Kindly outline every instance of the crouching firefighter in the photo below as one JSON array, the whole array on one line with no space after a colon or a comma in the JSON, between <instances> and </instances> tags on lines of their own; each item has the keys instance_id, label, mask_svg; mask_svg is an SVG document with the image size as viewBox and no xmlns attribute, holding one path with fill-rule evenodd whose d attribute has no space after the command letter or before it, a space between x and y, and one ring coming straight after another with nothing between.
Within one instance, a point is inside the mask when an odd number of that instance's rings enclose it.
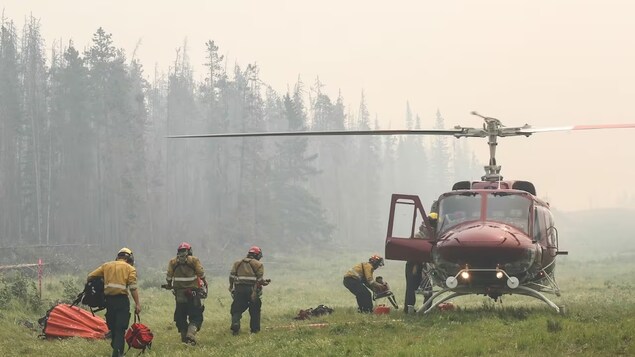
<instances>
[{"instance_id":1,"label":"crouching firefighter","mask_svg":"<svg viewBox=\"0 0 635 357\"><path fill-rule=\"evenodd\" d=\"M175 296L176 304L174 315L174 320L181 337L181 342L196 345L196 334L200 330L203 320L204 303L202 299L206 299L208 285L205 278L204 269L199 259L192 254L192 248L189 243L183 242L178 246L176 258L170 259L167 270L167 284L162 286L167 289L172 289Z\"/></svg>"},{"instance_id":2,"label":"crouching firefighter","mask_svg":"<svg viewBox=\"0 0 635 357\"><path fill-rule=\"evenodd\" d=\"M385 286L377 281L373 277L373 272L383 265L384 267L384 259L378 255L374 255L369 258L368 262L359 263L354 266L344 275L343 284L356 298L359 313L371 313L373 310L373 301L369 289L378 290L385 288Z\"/></svg>"},{"instance_id":3,"label":"crouching firefighter","mask_svg":"<svg viewBox=\"0 0 635 357\"><path fill-rule=\"evenodd\" d=\"M248 309L250 317L250 333L258 333L260 330L260 319L262 302L260 298L262 291L262 287L270 283L270 279L264 279L264 267L260 260L262 257L262 251L257 245L250 248L246 257L235 262L232 267L229 278L229 290L232 295L233 300L230 311L231 315L231 324L230 328L235 336L240 332L240 322L243 312Z\"/></svg>"}]
</instances>

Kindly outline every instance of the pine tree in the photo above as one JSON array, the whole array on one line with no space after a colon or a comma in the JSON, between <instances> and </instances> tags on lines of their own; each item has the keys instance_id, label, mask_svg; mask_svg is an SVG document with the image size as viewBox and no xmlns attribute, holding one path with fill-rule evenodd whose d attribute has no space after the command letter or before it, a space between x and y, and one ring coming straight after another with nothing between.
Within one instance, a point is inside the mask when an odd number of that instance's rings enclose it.
<instances>
[{"instance_id":1,"label":"pine tree","mask_svg":"<svg viewBox=\"0 0 635 357\"><path fill-rule=\"evenodd\" d=\"M50 78L50 112L53 147L57 158L53 167L52 180L52 204L54 208L52 215L53 233L56 243L74 243L97 234L95 224L97 218L93 209L94 201L89 199L95 195L91 188L95 185L95 163L96 149L94 145L96 134L89 116L85 114L89 112L88 81L88 72L85 62L71 41L59 60L53 62ZM84 219L76 219L80 215Z\"/></svg>"},{"instance_id":2,"label":"pine tree","mask_svg":"<svg viewBox=\"0 0 635 357\"><path fill-rule=\"evenodd\" d=\"M320 201L309 193L306 184L309 177L318 173L313 164L317 155L307 155L308 145L306 137L291 137L282 139L277 145L277 154L275 158L273 170L274 179L273 186L274 199L277 206L276 212L280 215L277 222L278 232L282 244L314 243L328 238L332 228L327 222ZM299 131L306 130L307 121L303 100L302 84L299 80L294 89L293 94L287 93L283 99L288 130L293 131Z\"/></svg>"},{"instance_id":3,"label":"pine tree","mask_svg":"<svg viewBox=\"0 0 635 357\"><path fill-rule=\"evenodd\" d=\"M22 116L21 97L22 90L20 85L17 45L17 38L13 22L7 22L2 18L0 33L0 213L0 239L7 243L24 243L24 237L22 233L21 200L19 187L20 183L18 159L18 139L21 129L20 125Z\"/></svg>"},{"instance_id":4,"label":"pine tree","mask_svg":"<svg viewBox=\"0 0 635 357\"><path fill-rule=\"evenodd\" d=\"M44 221L45 214L48 210L48 189L50 185L49 175L50 137L46 98L46 85L47 81L45 63L43 52L43 41L40 35L39 22L31 16L24 30L21 58L22 62L21 71L24 94L24 114L21 125L21 134L19 138L19 150L18 154L21 168L20 172L22 211L21 215L24 223L21 230L29 236L32 243L43 244L48 240L45 234L49 225Z\"/></svg>"},{"instance_id":5,"label":"pine tree","mask_svg":"<svg viewBox=\"0 0 635 357\"><path fill-rule=\"evenodd\" d=\"M114 47L111 35L99 28L93 36L93 44L85 53L88 68L90 101L93 109L92 119L96 128L97 162L97 217L100 221L100 229L96 238L117 246L122 244L124 239L137 234L136 217L140 197L135 193L135 187L139 184L133 173L132 163L143 157L143 152L136 151L134 142L143 136L139 131L143 127L134 122L136 108L133 103L143 101L143 96L138 92L133 92L133 84L123 51Z\"/></svg>"},{"instance_id":6,"label":"pine tree","mask_svg":"<svg viewBox=\"0 0 635 357\"><path fill-rule=\"evenodd\" d=\"M448 147L447 137L443 136L436 136L432 137L432 144L430 150L430 166L431 178L430 189L438 195L449 190L451 186L450 164L451 159ZM444 129L445 125L444 120L439 110L437 110L435 122L433 128L438 129Z\"/></svg>"}]
</instances>

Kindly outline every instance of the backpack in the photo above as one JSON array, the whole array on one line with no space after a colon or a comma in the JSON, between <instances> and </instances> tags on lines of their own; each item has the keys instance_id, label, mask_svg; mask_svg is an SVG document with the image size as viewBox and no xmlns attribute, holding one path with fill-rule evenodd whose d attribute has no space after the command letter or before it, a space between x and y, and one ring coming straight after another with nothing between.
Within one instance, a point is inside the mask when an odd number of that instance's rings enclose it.
<instances>
[{"instance_id":1,"label":"backpack","mask_svg":"<svg viewBox=\"0 0 635 357\"><path fill-rule=\"evenodd\" d=\"M146 348L150 349L152 342L153 338L153 334L151 330L141 322L139 315L135 314L134 322L131 326L126 332L124 337L128 345L128 351L131 348L140 349L142 350L140 354L145 352Z\"/></svg>"},{"instance_id":2,"label":"backpack","mask_svg":"<svg viewBox=\"0 0 635 357\"><path fill-rule=\"evenodd\" d=\"M101 277L90 280L86 283L84 289L77 297L75 301L73 301L72 305L76 305L80 302L85 305L90 307L91 312L95 312L100 311L105 309L104 279Z\"/></svg>"}]
</instances>

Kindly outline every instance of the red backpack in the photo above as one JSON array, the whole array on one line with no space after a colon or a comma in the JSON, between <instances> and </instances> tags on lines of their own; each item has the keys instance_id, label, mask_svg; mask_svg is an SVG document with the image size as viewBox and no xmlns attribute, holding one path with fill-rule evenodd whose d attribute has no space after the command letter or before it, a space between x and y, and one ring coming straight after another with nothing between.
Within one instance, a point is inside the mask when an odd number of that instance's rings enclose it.
<instances>
[{"instance_id":1,"label":"red backpack","mask_svg":"<svg viewBox=\"0 0 635 357\"><path fill-rule=\"evenodd\" d=\"M125 339L129 347L128 350L131 348L141 349L143 351L141 353L145 352L145 348L151 348L153 338L153 334L148 327L141 323L139 315L135 314L134 322L131 327L127 330L125 335Z\"/></svg>"}]
</instances>

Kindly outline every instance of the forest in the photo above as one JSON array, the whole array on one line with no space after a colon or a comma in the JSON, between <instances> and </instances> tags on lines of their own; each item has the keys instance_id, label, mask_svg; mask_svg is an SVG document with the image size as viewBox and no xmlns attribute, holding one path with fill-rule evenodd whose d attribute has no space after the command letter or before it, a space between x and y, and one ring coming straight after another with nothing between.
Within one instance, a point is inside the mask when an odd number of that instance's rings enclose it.
<instances>
[{"instance_id":1,"label":"forest","mask_svg":"<svg viewBox=\"0 0 635 357\"><path fill-rule=\"evenodd\" d=\"M41 36L39 19L30 16L20 30L11 19L2 18L0 54L0 248L37 247L99 246L113 250L125 245L140 250L149 246L173 249L181 240L192 242L199 252L218 255L256 243L267 249L290 252L299 247L327 247L334 249L364 245L364 251L382 251L391 193L419 194L427 207L456 180L480 178L482 168L463 140L443 137L390 136L209 139L173 139L169 135L236 132L379 129L384 121L393 129L444 128L446 124L440 109L423 117L414 111L405 97L403 118L377 118L362 89L356 105L348 105L342 94L334 99L325 94L326 85L317 78L305 83L299 74L288 89L274 89L261 80L257 64L229 64L213 40L205 42L206 58L189 59L187 46L180 47L168 69L147 69L133 56L125 53L106 29L97 28L90 44L47 42ZM203 73L196 73L192 61L205 64Z\"/></svg>"}]
</instances>

